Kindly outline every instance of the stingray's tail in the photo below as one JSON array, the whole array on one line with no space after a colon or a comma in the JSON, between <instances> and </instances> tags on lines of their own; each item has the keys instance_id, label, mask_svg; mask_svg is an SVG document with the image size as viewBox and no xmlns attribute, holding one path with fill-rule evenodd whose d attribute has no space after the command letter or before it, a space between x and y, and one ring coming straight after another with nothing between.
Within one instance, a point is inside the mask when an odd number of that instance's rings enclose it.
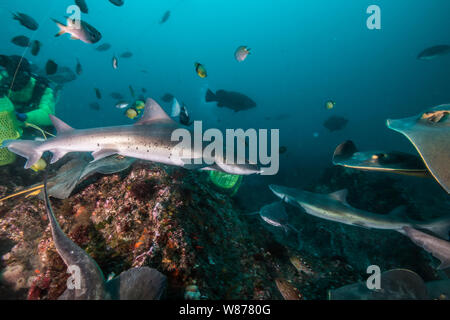
<instances>
[{"instance_id":1,"label":"stingray's tail","mask_svg":"<svg viewBox=\"0 0 450 320\"><path fill-rule=\"evenodd\" d=\"M210 102L217 101L217 98L215 94L209 89L208 89L206 94L205 99L206 102Z\"/></svg>"}]
</instances>

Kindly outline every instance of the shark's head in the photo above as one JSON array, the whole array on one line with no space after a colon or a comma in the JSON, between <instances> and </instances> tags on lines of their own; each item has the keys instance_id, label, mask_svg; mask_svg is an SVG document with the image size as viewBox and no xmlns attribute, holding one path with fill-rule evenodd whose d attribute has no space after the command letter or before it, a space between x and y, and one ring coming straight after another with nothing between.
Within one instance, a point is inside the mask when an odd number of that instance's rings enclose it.
<instances>
[{"instance_id":1,"label":"shark's head","mask_svg":"<svg viewBox=\"0 0 450 320\"><path fill-rule=\"evenodd\" d=\"M302 192L301 191L296 189L291 188L277 185L269 185L270 190L278 197L285 202L293 204L297 203L298 198L300 198L298 194Z\"/></svg>"}]
</instances>

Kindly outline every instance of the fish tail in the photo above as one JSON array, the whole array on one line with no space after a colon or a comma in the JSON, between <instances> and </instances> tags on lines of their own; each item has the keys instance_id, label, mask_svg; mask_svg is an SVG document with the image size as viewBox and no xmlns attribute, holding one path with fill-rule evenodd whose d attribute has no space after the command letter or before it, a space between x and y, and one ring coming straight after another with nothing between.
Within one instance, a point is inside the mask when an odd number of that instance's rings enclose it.
<instances>
[{"instance_id":1,"label":"fish tail","mask_svg":"<svg viewBox=\"0 0 450 320\"><path fill-rule=\"evenodd\" d=\"M445 240L449 240L450 232L450 217L446 217L446 218L436 220L430 223L422 225L417 226L421 228L428 230Z\"/></svg>"},{"instance_id":2,"label":"fish tail","mask_svg":"<svg viewBox=\"0 0 450 320\"><path fill-rule=\"evenodd\" d=\"M38 141L26 140L7 140L3 142L1 147L6 148L10 151L15 153L27 159L25 166L26 169L28 169L36 163L42 156L42 151L38 150L38 147L42 145L43 142Z\"/></svg>"},{"instance_id":3,"label":"fish tail","mask_svg":"<svg viewBox=\"0 0 450 320\"><path fill-rule=\"evenodd\" d=\"M215 94L209 89L208 88L205 99L207 101L205 102L210 102L217 101L217 98Z\"/></svg>"},{"instance_id":4,"label":"fish tail","mask_svg":"<svg viewBox=\"0 0 450 320\"><path fill-rule=\"evenodd\" d=\"M52 22L53 20L59 28L60 29L58 33L54 35L56 36L54 37L58 37L61 36L61 35L66 33L66 26L65 26L61 23L55 19L52 18Z\"/></svg>"}]
</instances>

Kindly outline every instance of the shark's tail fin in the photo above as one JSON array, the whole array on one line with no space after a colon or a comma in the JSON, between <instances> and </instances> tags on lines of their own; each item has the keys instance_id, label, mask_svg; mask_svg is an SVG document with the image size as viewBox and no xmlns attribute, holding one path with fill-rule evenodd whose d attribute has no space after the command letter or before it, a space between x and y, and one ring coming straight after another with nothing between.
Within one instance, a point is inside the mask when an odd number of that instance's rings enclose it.
<instances>
[{"instance_id":1,"label":"shark's tail fin","mask_svg":"<svg viewBox=\"0 0 450 320\"><path fill-rule=\"evenodd\" d=\"M417 226L417 227L422 228L428 230L445 240L449 240L450 234L450 217L444 217L446 218L437 219L430 223Z\"/></svg>"},{"instance_id":2,"label":"shark's tail fin","mask_svg":"<svg viewBox=\"0 0 450 320\"><path fill-rule=\"evenodd\" d=\"M36 163L42 156L42 151L37 151L38 147L44 142L39 141L25 140L7 140L3 142L2 147L6 147L10 151L15 153L27 159L25 166L26 169L28 169Z\"/></svg>"},{"instance_id":3,"label":"shark's tail fin","mask_svg":"<svg viewBox=\"0 0 450 320\"><path fill-rule=\"evenodd\" d=\"M210 102L217 101L217 98L215 94L209 89L208 88L205 99L206 102Z\"/></svg>"}]
</instances>

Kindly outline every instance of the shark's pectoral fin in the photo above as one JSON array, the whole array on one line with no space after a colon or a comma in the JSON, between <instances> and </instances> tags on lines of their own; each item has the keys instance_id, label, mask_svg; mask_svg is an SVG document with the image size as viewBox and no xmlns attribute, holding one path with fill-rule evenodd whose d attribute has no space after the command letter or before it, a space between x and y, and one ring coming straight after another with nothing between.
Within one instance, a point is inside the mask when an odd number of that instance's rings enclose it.
<instances>
[{"instance_id":1,"label":"shark's pectoral fin","mask_svg":"<svg viewBox=\"0 0 450 320\"><path fill-rule=\"evenodd\" d=\"M53 149L55 150L50 150L50 153L51 151L53 155L51 160L51 164L53 164L55 163L66 155L68 152L64 150L58 149Z\"/></svg>"},{"instance_id":2,"label":"shark's pectoral fin","mask_svg":"<svg viewBox=\"0 0 450 320\"><path fill-rule=\"evenodd\" d=\"M348 194L348 190L347 189L343 189L343 190L336 191L332 193L329 194L329 197L334 199L347 205L347 203L346 199Z\"/></svg>"},{"instance_id":3,"label":"shark's pectoral fin","mask_svg":"<svg viewBox=\"0 0 450 320\"><path fill-rule=\"evenodd\" d=\"M94 162L110 156L117 154L118 152L117 150L109 149L102 149L92 153L92 157L94 158L92 162Z\"/></svg>"}]
</instances>

